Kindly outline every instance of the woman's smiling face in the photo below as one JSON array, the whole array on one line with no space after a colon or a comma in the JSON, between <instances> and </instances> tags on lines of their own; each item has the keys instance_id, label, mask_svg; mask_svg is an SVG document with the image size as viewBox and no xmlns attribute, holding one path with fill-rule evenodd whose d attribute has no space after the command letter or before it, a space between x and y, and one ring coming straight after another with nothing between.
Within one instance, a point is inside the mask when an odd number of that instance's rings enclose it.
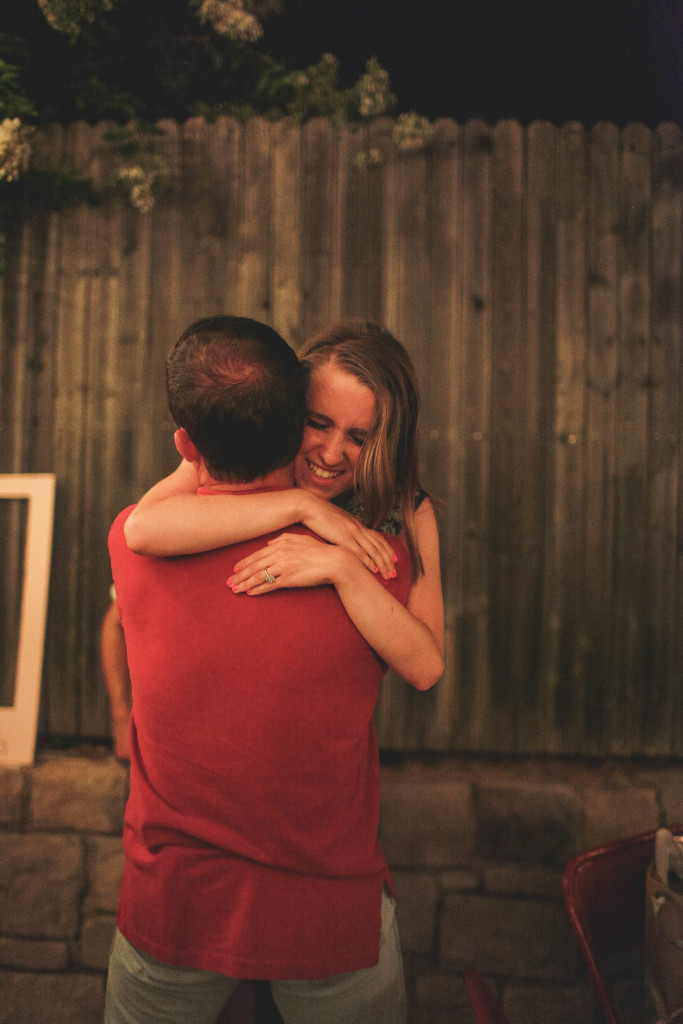
<instances>
[{"instance_id":1,"label":"woman's smiling face","mask_svg":"<svg viewBox=\"0 0 683 1024\"><path fill-rule=\"evenodd\" d=\"M354 471L363 443L371 430L375 414L375 399L372 391L338 366L333 359L316 368L312 373L307 398L308 411L302 446L296 458L295 471L297 485L328 500L338 496L353 487Z\"/></svg>"}]
</instances>

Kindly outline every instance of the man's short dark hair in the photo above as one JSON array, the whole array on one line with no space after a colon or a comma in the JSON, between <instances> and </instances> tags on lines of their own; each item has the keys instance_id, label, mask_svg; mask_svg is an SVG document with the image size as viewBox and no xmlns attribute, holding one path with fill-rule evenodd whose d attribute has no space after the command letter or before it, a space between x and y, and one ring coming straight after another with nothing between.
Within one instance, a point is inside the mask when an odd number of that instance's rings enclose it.
<instances>
[{"instance_id":1,"label":"man's short dark hair","mask_svg":"<svg viewBox=\"0 0 683 1024\"><path fill-rule=\"evenodd\" d=\"M305 419L306 373L293 350L275 330L253 319L223 315L199 319L185 330L169 354L166 366L166 380L169 409L178 426L184 428L215 478L250 482L292 462L301 445Z\"/></svg>"}]
</instances>

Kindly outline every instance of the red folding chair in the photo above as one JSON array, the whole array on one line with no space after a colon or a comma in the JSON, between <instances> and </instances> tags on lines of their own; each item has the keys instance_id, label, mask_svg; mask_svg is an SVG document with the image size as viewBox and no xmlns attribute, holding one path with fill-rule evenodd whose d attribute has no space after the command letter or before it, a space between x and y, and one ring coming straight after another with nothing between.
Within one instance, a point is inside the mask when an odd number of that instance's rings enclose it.
<instances>
[{"instance_id":1,"label":"red folding chair","mask_svg":"<svg viewBox=\"0 0 683 1024\"><path fill-rule=\"evenodd\" d=\"M613 995L606 981L606 964L616 955L643 947L645 938L645 879L648 866L654 857L655 830L604 845L575 855L566 864L563 874L563 895L566 908L603 1011L607 1024L622 1024L618 1015ZM683 834L683 825L670 830L676 835Z\"/></svg>"},{"instance_id":2,"label":"red folding chair","mask_svg":"<svg viewBox=\"0 0 683 1024\"><path fill-rule=\"evenodd\" d=\"M509 1024L508 1019L500 1005L493 995L490 988L485 980L475 968L468 968L463 973L463 979L466 991L478 1024Z\"/></svg>"}]
</instances>

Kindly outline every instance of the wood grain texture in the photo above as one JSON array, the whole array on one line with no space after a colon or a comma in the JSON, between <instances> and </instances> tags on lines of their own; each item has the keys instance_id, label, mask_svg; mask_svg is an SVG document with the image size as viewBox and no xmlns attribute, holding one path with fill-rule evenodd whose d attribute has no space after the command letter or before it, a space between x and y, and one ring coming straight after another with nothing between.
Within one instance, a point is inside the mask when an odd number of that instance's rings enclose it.
<instances>
[{"instance_id":1,"label":"wood grain texture","mask_svg":"<svg viewBox=\"0 0 683 1024\"><path fill-rule=\"evenodd\" d=\"M182 330L198 316L233 312L273 324L297 349L308 334L343 315L369 314L397 334L414 360L422 388L421 460L423 481L437 499L446 610L446 671L436 689L420 695L392 676L383 686L376 717L381 746L388 750L676 756L683 754L683 671L681 384L681 293L683 218L683 137L676 125L628 127L438 121L428 145L405 153L395 149L390 119L350 130L317 119L306 124L194 120L160 123L169 187L150 214L140 214L120 195L106 194L100 204L17 210L6 225L0 332L0 471L57 473L57 500L40 727L45 735L90 738L107 735L109 723L96 643L111 584L105 538L114 515L177 462L163 384L165 355ZM103 125L74 124L39 136L37 166L72 166L104 183L114 146ZM6 602L18 578L9 524L2 547L8 563L1 600Z\"/></svg>"}]
</instances>

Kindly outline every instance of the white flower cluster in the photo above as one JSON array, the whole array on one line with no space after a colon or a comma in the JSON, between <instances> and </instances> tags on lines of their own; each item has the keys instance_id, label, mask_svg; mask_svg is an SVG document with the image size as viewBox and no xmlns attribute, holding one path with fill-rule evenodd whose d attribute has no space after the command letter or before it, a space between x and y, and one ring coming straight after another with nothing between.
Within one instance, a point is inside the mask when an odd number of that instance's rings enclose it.
<instances>
[{"instance_id":1,"label":"white flower cluster","mask_svg":"<svg viewBox=\"0 0 683 1024\"><path fill-rule=\"evenodd\" d=\"M375 59L371 59L367 63L365 72L358 81L357 86L359 97L359 110L362 117L369 118L378 117L385 113L391 101L389 77L388 73Z\"/></svg>"},{"instance_id":2,"label":"white flower cluster","mask_svg":"<svg viewBox=\"0 0 683 1024\"><path fill-rule=\"evenodd\" d=\"M381 152L378 148L373 147L367 150L358 151L354 159L354 165L358 171L366 171L371 167L381 165L384 159Z\"/></svg>"},{"instance_id":3,"label":"white flower cluster","mask_svg":"<svg viewBox=\"0 0 683 1024\"><path fill-rule=\"evenodd\" d=\"M254 42L263 35L263 28L255 16L245 9L244 0L202 0L199 12L200 20L210 23L214 30L229 37L230 39Z\"/></svg>"},{"instance_id":4,"label":"white flower cluster","mask_svg":"<svg viewBox=\"0 0 683 1024\"><path fill-rule=\"evenodd\" d=\"M154 186L158 172L151 170L147 170L138 165L122 167L118 173L118 180L129 190L129 196L131 204L142 213L150 213L155 204Z\"/></svg>"},{"instance_id":5,"label":"white flower cluster","mask_svg":"<svg viewBox=\"0 0 683 1024\"><path fill-rule=\"evenodd\" d=\"M55 30L64 32L73 37L77 36L83 22L93 22L97 14L103 11L112 10L112 0L37 0L40 8L49 25Z\"/></svg>"},{"instance_id":6,"label":"white flower cluster","mask_svg":"<svg viewBox=\"0 0 683 1024\"><path fill-rule=\"evenodd\" d=\"M399 151L414 151L422 149L431 141L434 130L428 119L414 113L407 113L399 116L393 129L392 134L393 143Z\"/></svg>"},{"instance_id":7,"label":"white flower cluster","mask_svg":"<svg viewBox=\"0 0 683 1024\"><path fill-rule=\"evenodd\" d=\"M20 118L6 118L0 124L0 180L14 181L28 167L32 150L31 140L35 130L22 124Z\"/></svg>"}]
</instances>

